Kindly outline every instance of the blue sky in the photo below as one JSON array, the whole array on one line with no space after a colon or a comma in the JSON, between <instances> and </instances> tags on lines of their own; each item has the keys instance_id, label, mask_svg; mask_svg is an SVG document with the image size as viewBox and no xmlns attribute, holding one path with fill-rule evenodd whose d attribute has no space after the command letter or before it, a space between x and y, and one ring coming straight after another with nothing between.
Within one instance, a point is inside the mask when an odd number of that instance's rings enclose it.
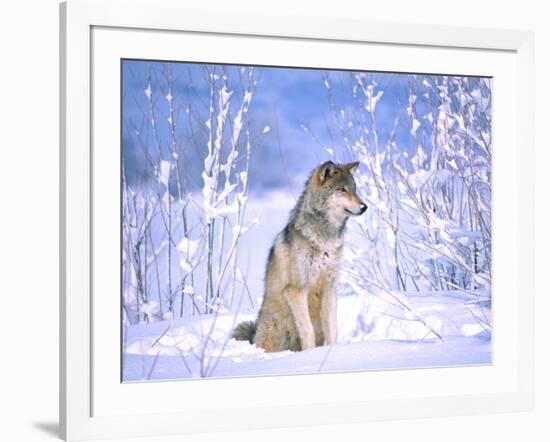
<instances>
[{"instance_id":1,"label":"blue sky","mask_svg":"<svg viewBox=\"0 0 550 442\"><path fill-rule=\"evenodd\" d=\"M339 104L338 108L350 113L355 105L352 95L353 72L289 68L256 67L257 86L249 114L251 127L258 135L266 125L272 129L268 134L255 137L250 171L251 191L259 192L268 189L289 187L295 192L312 169L325 160L354 161L343 149L343 138L336 126L324 81L326 75L330 77L331 89ZM139 157L146 148L154 155L156 143L152 136L146 115L148 106L145 92L149 70L152 76L153 94L156 104L160 144L168 149L169 137L166 99L166 73L171 70L175 83L175 102L179 137L186 146L187 156L184 171L189 188L200 187L200 172L206 149L204 130L208 112L209 87L204 72L207 65L186 63L168 63L126 60L123 64L123 110L124 158L128 173L132 176L142 168L140 161L129 161L130 156ZM385 73L367 73L367 83L375 81L384 94L376 109L376 114L380 141L382 145L387 141L397 116L404 117L407 105L407 85L412 77L407 74ZM240 96L240 66L215 66L216 72L225 72L229 79L229 87L234 90L234 101L237 106ZM410 132L409 122L401 124L397 131L396 142L400 150L411 152L415 145ZM193 110L194 122L190 122L186 110L189 106ZM335 156L331 157L326 148L334 149ZM423 110L419 99L419 111ZM307 134L303 126L309 129Z\"/></svg>"}]
</instances>

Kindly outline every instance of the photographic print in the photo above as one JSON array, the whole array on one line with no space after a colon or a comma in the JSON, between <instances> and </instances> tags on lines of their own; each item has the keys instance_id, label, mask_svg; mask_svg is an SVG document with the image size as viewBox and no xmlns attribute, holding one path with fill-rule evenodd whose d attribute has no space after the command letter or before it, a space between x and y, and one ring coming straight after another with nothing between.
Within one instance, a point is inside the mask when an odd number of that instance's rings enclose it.
<instances>
[{"instance_id":1,"label":"photographic print","mask_svg":"<svg viewBox=\"0 0 550 442\"><path fill-rule=\"evenodd\" d=\"M121 71L121 354L123 382L181 379L279 375L479 365L492 363L491 220L492 78L453 74L405 73L127 59L121 59Z\"/></svg>"}]
</instances>

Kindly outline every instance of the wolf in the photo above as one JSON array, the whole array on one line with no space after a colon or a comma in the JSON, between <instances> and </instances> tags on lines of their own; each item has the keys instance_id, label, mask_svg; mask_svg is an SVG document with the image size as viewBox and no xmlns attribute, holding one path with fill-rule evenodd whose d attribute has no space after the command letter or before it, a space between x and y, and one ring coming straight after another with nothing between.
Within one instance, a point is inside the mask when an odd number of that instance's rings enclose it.
<instances>
[{"instance_id":1,"label":"wolf","mask_svg":"<svg viewBox=\"0 0 550 442\"><path fill-rule=\"evenodd\" d=\"M368 207L357 195L355 181L352 174L358 167L358 162L338 164L328 160L314 170L305 184L305 188L290 216L288 224L277 236L270 250L266 266L264 298L256 321L247 321L240 324L233 331L233 338L254 344L268 352L277 352L285 350L298 351L335 343L337 337L335 284L341 264L345 227L349 217L362 215Z\"/></svg>"}]
</instances>

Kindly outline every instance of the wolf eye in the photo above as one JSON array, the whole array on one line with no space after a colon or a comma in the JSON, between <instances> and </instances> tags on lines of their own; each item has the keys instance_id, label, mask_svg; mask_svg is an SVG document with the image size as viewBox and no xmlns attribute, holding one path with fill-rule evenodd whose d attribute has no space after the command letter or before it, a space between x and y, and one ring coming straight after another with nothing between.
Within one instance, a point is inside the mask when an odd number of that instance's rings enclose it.
<instances>
[{"instance_id":1,"label":"wolf eye","mask_svg":"<svg viewBox=\"0 0 550 442\"><path fill-rule=\"evenodd\" d=\"M348 191L344 188L339 188L338 190L345 193Z\"/></svg>"}]
</instances>

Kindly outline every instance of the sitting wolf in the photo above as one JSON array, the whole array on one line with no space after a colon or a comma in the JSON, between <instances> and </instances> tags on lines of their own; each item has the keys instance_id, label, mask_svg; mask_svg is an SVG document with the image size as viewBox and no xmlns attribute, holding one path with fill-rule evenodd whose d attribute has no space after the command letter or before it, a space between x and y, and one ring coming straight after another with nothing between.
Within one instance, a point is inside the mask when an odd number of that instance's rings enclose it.
<instances>
[{"instance_id":1,"label":"sitting wolf","mask_svg":"<svg viewBox=\"0 0 550 442\"><path fill-rule=\"evenodd\" d=\"M289 349L297 351L334 343L336 339L336 298L334 286L339 271L343 245L343 236L347 220L351 216L362 215L368 207L356 194L356 185L351 173L358 168L358 162L340 165L327 161L317 168L308 179L304 191L292 212L288 225L277 236L269 253L265 278L265 295L257 320L244 322L238 325L232 334L236 340L247 340L268 352L275 352Z\"/></svg>"}]
</instances>

